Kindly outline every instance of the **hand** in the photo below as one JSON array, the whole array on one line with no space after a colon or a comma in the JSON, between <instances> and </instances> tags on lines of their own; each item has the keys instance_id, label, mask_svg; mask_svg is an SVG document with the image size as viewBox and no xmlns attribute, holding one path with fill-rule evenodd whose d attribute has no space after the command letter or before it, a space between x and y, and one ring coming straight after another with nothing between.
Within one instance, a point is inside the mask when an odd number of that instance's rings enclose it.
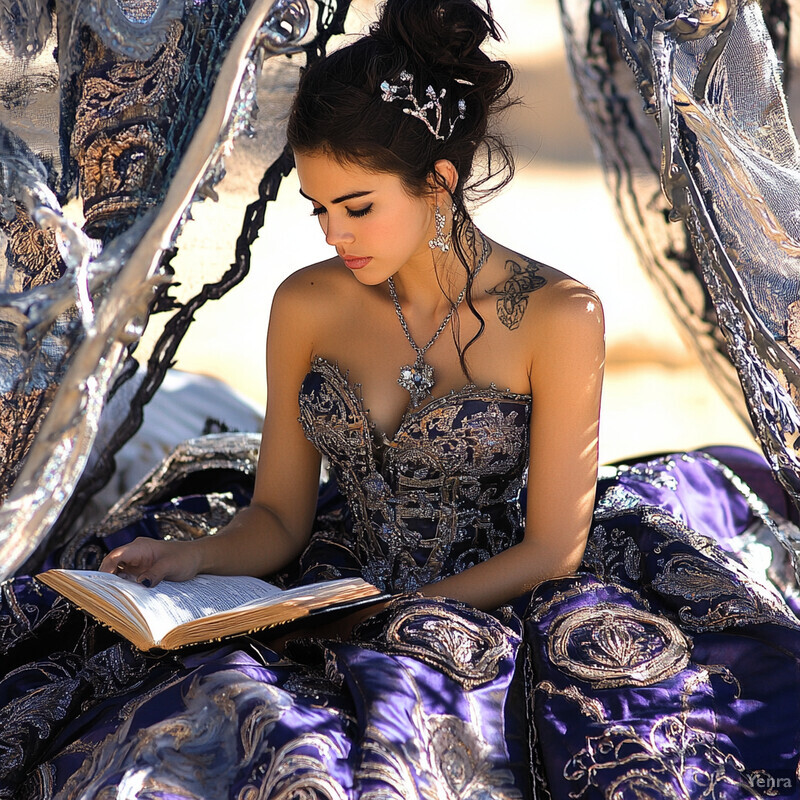
<instances>
[{"instance_id":1,"label":"hand","mask_svg":"<svg viewBox=\"0 0 800 800\"><path fill-rule=\"evenodd\" d=\"M192 542L168 541L140 537L127 544L112 550L104 559L100 566L101 571L129 576L146 587L155 586L162 580L181 581L190 579L198 573L200 566L200 559L196 548L192 547Z\"/></svg>"}]
</instances>

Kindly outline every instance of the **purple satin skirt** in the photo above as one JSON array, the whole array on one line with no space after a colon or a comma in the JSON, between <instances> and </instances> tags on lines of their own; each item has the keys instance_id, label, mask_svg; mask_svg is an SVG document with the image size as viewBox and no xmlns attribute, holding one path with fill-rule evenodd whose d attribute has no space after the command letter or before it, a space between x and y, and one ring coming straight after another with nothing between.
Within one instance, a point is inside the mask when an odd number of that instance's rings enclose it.
<instances>
[{"instance_id":1,"label":"purple satin skirt","mask_svg":"<svg viewBox=\"0 0 800 800\"><path fill-rule=\"evenodd\" d=\"M400 596L344 643L310 637L297 640L281 656L258 636L156 656L141 653L24 575L4 583L0 613L0 798L143 798L153 799L370 798L562 798L714 798L799 797L797 774L800 749L800 609L795 557L798 527L761 457L735 448L721 448L708 453L679 454L606 469L599 482L595 518L580 574L542 583L529 595L490 615L446 599ZM87 540L69 554L80 565L135 535L161 535L162 509L146 509L129 527ZM202 516L215 506L206 494L172 500L170 507ZM62 551L48 565L69 566Z\"/></svg>"}]
</instances>

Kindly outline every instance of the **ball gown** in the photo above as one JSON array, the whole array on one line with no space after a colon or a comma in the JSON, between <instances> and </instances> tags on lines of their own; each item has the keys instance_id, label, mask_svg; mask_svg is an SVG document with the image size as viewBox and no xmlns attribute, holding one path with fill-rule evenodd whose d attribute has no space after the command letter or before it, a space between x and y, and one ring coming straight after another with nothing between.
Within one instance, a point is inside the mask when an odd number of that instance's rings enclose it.
<instances>
[{"instance_id":1,"label":"ball gown","mask_svg":"<svg viewBox=\"0 0 800 800\"><path fill-rule=\"evenodd\" d=\"M157 655L140 652L28 575L19 575L3 584L0 611L0 798L264 799L269 798L507 800L514 798L742 798L796 795L800 736L800 629L795 516L760 456L734 447L663 455L601 468L592 532L577 574L543 582L524 596L488 614L447 598L422 597L417 588L463 570L515 544L523 533L531 398L496 388L466 387L408 412L393 438L377 435L359 391L335 365L317 358L299 390L299 414L305 433L329 463L310 543L296 564L274 579L287 585L358 574L394 596L388 606L358 626L346 643L306 633L276 653L265 632ZM211 535L248 502L253 478L238 456L221 456L201 470L160 471L157 489L111 511L106 519L49 556L45 566L95 568L105 552L138 535L178 538Z\"/></svg>"}]
</instances>

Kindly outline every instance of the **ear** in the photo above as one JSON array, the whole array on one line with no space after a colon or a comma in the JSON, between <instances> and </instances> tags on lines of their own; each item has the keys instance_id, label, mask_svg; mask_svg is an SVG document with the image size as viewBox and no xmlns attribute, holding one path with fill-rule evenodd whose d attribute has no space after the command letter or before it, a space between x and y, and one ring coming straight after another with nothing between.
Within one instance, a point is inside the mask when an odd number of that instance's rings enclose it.
<instances>
[{"instance_id":1,"label":"ear","mask_svg":"<svg viewBox=\"0 0 800 800\"><path fill-rule=\"evenodd\" d=\"M441 159L434 163L434 173L430 176L429 180L432 190L439 200L446 199L440 196L447 190L451 193L454 191L458 183L458 173L455 167L451 161L445 159Z\"/></svg>"}]
</instances>

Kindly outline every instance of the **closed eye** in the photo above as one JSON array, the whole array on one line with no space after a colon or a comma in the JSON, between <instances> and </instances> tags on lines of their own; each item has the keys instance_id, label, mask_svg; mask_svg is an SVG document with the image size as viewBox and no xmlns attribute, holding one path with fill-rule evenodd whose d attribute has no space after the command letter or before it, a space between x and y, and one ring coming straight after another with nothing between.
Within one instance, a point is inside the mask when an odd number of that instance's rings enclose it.
<instances>
[{"instance_id":1,"label":"closed eye","mask_svg":"<svg viewBox=\"0 0 800 800\"><path fill-rule=\"evenodd\" d=\"M371 212L373 207L373 203L371 203L365 207L361 209L354 210L348 208L347 211L348 216L352 218L360 218L365 216Z\"/></svg>"},{"instance_id":2,"label":"closed eye","mask_svg":"<svg viewBox=\"0 0 800 800\"><path fill-rule=\"evenodd\" d=\"M364 217L371 212L373 208L373 204L372 203L361 209L346 209L348 217L355 218L360 218ZM328 213L324 206L312 207L311 215L316 217Z\"/></svg>"}]
</instances>

